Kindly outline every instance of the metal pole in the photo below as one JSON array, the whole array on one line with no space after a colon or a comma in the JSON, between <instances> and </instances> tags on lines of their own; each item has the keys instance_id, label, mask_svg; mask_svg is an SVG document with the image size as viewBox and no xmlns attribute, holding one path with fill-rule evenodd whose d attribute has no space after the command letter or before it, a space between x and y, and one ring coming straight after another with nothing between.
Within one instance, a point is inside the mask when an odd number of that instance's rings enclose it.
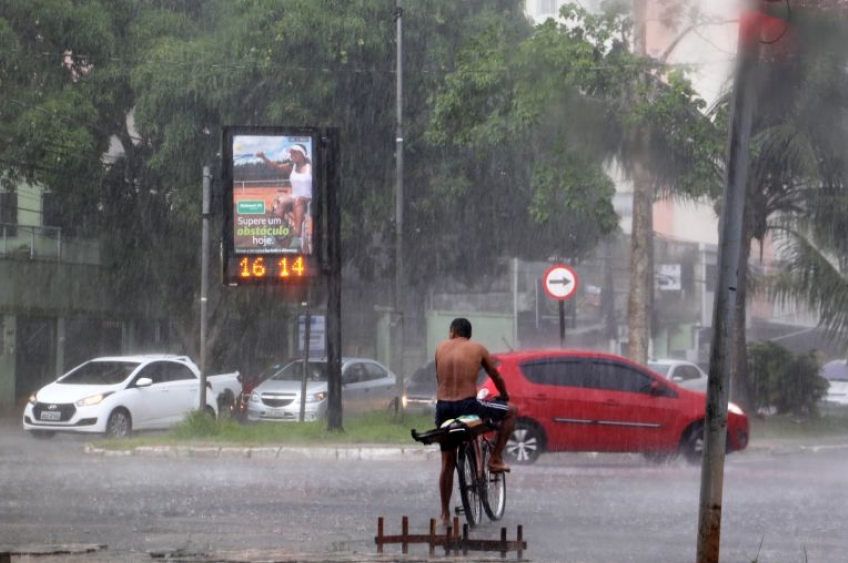
<instances>
[{"instance_id":1,"label":"metal pole","mask_svg":"<svg viewBox=\"0 0 848 563\"><path fill-rule=\"evenodd\" d=\"M697 552L696 563L719 563L719 554L723 485L730 376L734 365L732 349L738 300L739 269L748 266L740 263L746 196L753 101L753 76L758 56L758 34L740 22L738 59L732 103L732 112L729 130L728 156L724 202L720 224L719 271L713 313L714 334L711 345L706 411L706 422L700 496Z\"/></svg>"},{"instance_id":2,"label":"metal pole","mask_svg":"<svg viewBox=\"0 0 848 563\"><path fill-rule=\"evenodd\" d=\"M559 316L560 348L563 349L565 348L566 331L565 308L565 301L561 299L558 302Z\"/></svg>"},{"instance_id":3,"label":"metal pole","mask_svg":"<svg viewBox=\"0 0 848 563\"><path fill-rule=\"evenodd\" d=\"M301 395L299 415L299 421L304 423L305 417L305 408L309 362L311 337L311 313L310 309L311 293L311 285L307 287L307 295L305 304L305 318L303 338L304 340L304 348L302 370L302 376Z\"/></svg>"},{"instance_id":4,"label":"metal pole","mask_svg":"<svg viewBox=\"0 0 848 563\"><path fill-rule=\"evenodd\" d=\"M207 352L206 340L208 317L207 306L209 259L209 226L211 210L211 174L210 169L207 165L203 170L202 219L201 280L200 315L200 353L199 366L200 370L199 411L204 412L206 404L206 386Z\"/></svg>"},{"instance_id":5,"label":"metal pole","mask_svg":"<svg viewBox=\"0 0 848 563\"><path fill-rule=\"evenodd\" d=\"M403 137L403 83L402 62L403 46L402 19L403 13L402 0L396 0L394 15L396 22L396 161L396 174L395 259L394 321L396 325L393 331L395 335L394 341L399 344L393 348L395 360L395 370L398 378L397 407L402 417L404 410L401 398L404 390L404 338L402 313L403 301L403 275L404 271L403 250L403 158L404 154Z\"/></svg>"},{"instance_id":6,"label":"metal pole","mask_svg":"<svg viewBox=\"0 0 848 563\"><path fill-rule=\"evenodd\" d=\"M513 262L512 281L513 319L513 339L512 346L515 350L519 348L518 333L518 277L519 259L515 256L512 261Z\"/></svg>"}]
</instances>

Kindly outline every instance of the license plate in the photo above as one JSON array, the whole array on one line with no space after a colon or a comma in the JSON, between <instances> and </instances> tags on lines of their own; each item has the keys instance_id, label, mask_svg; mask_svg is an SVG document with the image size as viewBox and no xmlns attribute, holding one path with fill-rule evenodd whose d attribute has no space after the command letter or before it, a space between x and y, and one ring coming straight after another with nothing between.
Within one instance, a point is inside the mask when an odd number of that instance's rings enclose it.
<instances>
[{"instance_id":1,"label":"license plate","mask_svg":"<svg viewBox=\"0 0 848 563\"><path fill-rule=\"evenodd\" d=\"M57 421L61 419L61 413L58 411L42 411L40 418L42 420L46 420Z\"/></svg>"}]
</instances>

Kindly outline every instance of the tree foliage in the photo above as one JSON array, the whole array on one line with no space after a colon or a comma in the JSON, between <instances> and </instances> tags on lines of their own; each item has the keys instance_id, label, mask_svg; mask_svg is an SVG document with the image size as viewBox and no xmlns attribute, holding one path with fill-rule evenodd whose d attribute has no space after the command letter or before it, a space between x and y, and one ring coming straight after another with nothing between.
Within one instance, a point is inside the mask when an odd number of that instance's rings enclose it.
<instances>
[{"instance_id":1,"label":"tree foliage","mask_svg":"<svg viewBox=\"0 0 848 563\"><path fill-rule=\"evenodd\" d=\"M820 361L815 351L795 355L789 350L773 342L756 342L748 345L748 369L752 382L756 410L774 408L778 414L791 414L801 416L815 416L819 415L818 404L827 393L828 382L819 375Z\"/></svg>"},{"instance_id":2,"label":"tree foliage","mask_svg":"<svg viewBox=\"0 0 848 563\"><path fill-rule=\"evenodd\" d=\"M848 22L843 18L825 17L816 10L797 12L793 20L793 34L786 38L793 48L788 52L773 56L762 62L758 106L753 126L751 170L748 191L748 238L763 241L769 234L775 241L781 266L765 286L777 300L785 303L799 298L818 314L819 322L834 340L848 343L848 283L847 279L848 247L844 236L848 205L848 160L844 151L848 138L848 126L842 118L848 111L848 77L845 48L848 43Z\"/></svg>"},{"instance_id":3,"label":"tree foliage","mask_svg":"<svg viewBox=\"0 0 848 563\"><path fill-rule=\"evenodd\" d=\"M395 2L378 0L6 0L0 9L0 132L9 142L1 148L4 186L23 181L40 184L58 198L68 230L82 224L85 234L102 237L116 306L160 309L178 324L188 351L197 340L202 168L218 161L222 128L227 125L305 125L338 127L341 135L342 231L346 270L379 286L393 274L395 152ZM712 148L709 125L699 114L700 103L685 78L633 57L629 51L630 20L620 8L595 16L570 5L565 11L570 24L529 25L520 0L432 0L406 3L403 14L405 191L404 255L411 256L405 278L412 285L447 276L473 280L493 271L502 255L534 259L582 256L619 224L610 202L615 189L605 169L611 158L625 165L638 159L649 163L654 183L695 195L709 191ZM288 316L276 290L245 292L212 285L212 339L226 331L244 334L257 328L259 318ZM634 131L649 131L648 145L625 140Z\"/></svg>"}]
</instances>

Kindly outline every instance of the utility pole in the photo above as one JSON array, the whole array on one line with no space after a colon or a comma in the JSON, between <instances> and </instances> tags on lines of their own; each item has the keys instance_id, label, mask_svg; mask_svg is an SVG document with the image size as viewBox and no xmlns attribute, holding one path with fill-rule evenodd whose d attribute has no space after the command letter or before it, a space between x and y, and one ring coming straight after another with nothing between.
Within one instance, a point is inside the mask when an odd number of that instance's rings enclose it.
<instances>
[{"instance_id":1,"label":"utility pole","mask_svg":"<svg viewBox=\"0 0 848 563\"><path fill-rule=\"evenodd\" d=\"M198 407L201 412L205 412L206 402L207 349L206 343L207 335L208 314L207 310L208 294L209 248L209 225L211 213L211 174L210 169L207 165L203 168L202 201L202 238L201 261L201 286L200 309L200 356L199 360L200 376L199 403Z\"/></svg>"},{"instance_id":2,"label":"utility pole","mask_svg":"<svg viewBox=\"0 0 848 563\"><path fill-rule=\"evenodd\" d=\"M696 563L718 563L719 559L722 501L730 378L734 365L733 345L740 294L739 289L740 269L747 267L740 262L745 210L749 157L749 146L753 111L754 73L759 53L759 24L751 6L749 17L743 12L740 22L737 64L729 129L728 156L723 208L720 223L719 268L713 315L714 334L711 345L708 380L703 462L702 466Z\"/></svg>"},{"instance_id":3,"label":"utility pole","mask_svg":"<svg viewBox=\"0 0 848 563\"><path fill-rule=\"evenodd\" d=\"M392 321L392 339L395 344L392 347L392 355L395 359L394 370L397 376L397 407L399 414L403 415L402 397L404 389L404 356L403 303L403 275L404 271L403 250L403 158L404 154L403 123L403 75L402 71L403 39L402 19L403 15L402 0L396 0L394 15L396 22L396 145L395 154L396 158L395 219L395 276L394 299L394 313Z\"/></svg>"}]
</instances>

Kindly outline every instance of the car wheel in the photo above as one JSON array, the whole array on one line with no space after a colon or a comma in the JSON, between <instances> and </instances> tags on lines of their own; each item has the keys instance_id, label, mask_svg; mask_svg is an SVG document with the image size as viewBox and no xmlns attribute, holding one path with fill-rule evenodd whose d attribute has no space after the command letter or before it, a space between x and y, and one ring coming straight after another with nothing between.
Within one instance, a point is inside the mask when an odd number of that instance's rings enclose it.
<instances>
[{"instance_id":1,"label":"car wheel","mask_svg":"<svg viewBox=\"0 0 848 563\"><path fill-rule=\"evenodd\" d=\"M110 415L107 421L106 432L107 437L114 438L126 438L130 436L132 432L132 421L129 412L122 408L120 408L113 411Z\"/></svg>"},{"instance_id":2,"label":"car wheel","mask_svg":"<svg viewBox=\"0 0 848 563\"><path fill-rule=\"evenodd\" d=\"M30 431L32 436L37 439L47 439L51 438L55 435L55 431L37 430Z\"/></svg>"},{"instance_id":3,"label":"car wheel","mask_svg":"<svg viewBox=\"0 0 848 563\"><path fill-rule=\"evenodd\" d=\"M703 420L692 424L684 433L680 446L680 452L686 461L691 464L696 464L701 462L703 456L705 440L704 437L704 425Z\"/></svg>"},{"instance_id":4,"label":"car wheel","mask_svg":"<svg viewBox=\"0 0 848 563\"><path fill-rule=\"evenodd\" d=\"M537 460L540 454L544 451L545 441L543 432L539 426L532 422L527 420L520 420L516 422L515 427L508 440L505 448L504 455L509 461L518 464L532 464Z\"/></svg>"}]
</instances>

